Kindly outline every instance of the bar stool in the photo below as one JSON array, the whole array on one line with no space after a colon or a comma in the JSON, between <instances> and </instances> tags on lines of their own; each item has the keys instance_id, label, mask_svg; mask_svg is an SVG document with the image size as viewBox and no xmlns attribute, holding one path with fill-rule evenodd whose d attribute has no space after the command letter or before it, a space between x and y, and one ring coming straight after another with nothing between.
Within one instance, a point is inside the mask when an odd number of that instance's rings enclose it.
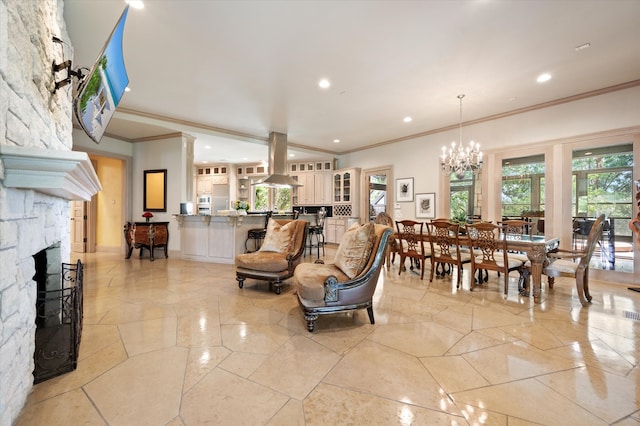
<instances>
[{"instance_id":1,"label":"bar stool","mask_svg":"<svg viewBox=\"0 0 640 426\"><path fill-rule=\"evenodd\" d=\"M313 248L317 248L317 254L318 260L320 257L320 249L322 246L323 257L325 254L325 239L323 230L324 228L324 223L326 216L326 211L323 207L316 213L316 225L310 226L309 227L307 248L309 249L309 254L311 255Z\"/></svg>"},{"instance_id":2,"label":"bar stool","mask_svg":"<svg viewBox=\"0 0 640 426\"><path fill-rule=\"evenodd\" d=\"M249 240L253 240L254 250L252 251L256 251L259 249L266 234L266 231L269 220L272 216L272 210L266 213L264 228L254 228L247 231L248 233L247 238L245 241L245 253L249 253L247 245Z\"/></svg>"}]
</instances>

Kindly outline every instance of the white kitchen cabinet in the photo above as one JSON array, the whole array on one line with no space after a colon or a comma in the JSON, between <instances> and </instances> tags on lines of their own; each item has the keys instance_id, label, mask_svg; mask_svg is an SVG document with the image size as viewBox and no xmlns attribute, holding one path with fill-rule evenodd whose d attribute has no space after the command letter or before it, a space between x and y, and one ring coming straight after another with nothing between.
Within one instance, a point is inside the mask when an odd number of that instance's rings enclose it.
<instances>
[{"instance_id":1,"label":"white kitchen cabinet","mask_svg":"<svg viewBox=\"0 0 640 426\"><path fill-rule=\"evenodd\" d=\"M324 228L326 241L330 243L335 243L339 244L346 230L347 222L347 217L326 217Z\"/></svg>"},{"instance_id":2,"label":"white kitchen cabinet","mask_svg":"<svg viewBox=\"0 0 640 426\"><path fill-rule=\"evenodd\" d=\"M359 222L358 218L352 217L326 217L324 228L325 232L325 238L327 242L339 244L341 242L346 230L354 224Z\"/></svg>"},{"instance_id":3,"label":"white kitchen cabinet","mask_svg":"<svg viewBox=\"0 0 640 426\"><path fill-rule=\"evenodd\" d=\"M332 205L332 174L325 172L315 172L314 175L314 198L315 204L320 205Z\"/></svg>"},{"instance_id":4,"label":"white kitchen cabinet","mask_svg":"<svg viewBox=\"0 0 640 426\"><path fill-rule=\"evenodd\" d=\"M316 205L332 205L332 174L329 172L300 172L290 175L302 185L304 185L293 189L292 204L297 206Z\"/></svg>"},{"instance_id":5,"label":"white kitchen cabinet","mask_svg":"<svg viewBox=\"0 0 640 426\"><path fill-rule=\"evenodd\" d=\"M212 183L211 176L207 175L201 175L203 176L198 176L197 179L196 185L197 195L207 194L211 194L212 192Z\"/></svg>"}]
</instances>

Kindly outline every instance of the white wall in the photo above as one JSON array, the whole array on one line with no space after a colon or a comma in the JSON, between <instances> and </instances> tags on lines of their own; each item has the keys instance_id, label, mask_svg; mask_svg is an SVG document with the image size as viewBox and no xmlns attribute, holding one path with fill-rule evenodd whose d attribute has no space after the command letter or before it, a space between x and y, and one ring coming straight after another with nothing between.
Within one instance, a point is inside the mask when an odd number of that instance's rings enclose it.
<instances>
[{"instance_id":1,"label":"white wall","mask_svg":"<svg viewBox=\"0 0 640 426\"><path fill-rule=\"evenodd\" d=\"M185 201L184 175L185 171L183 164L185 162L182 137L175 137L166 139L144 142L133 143L132 192L132 221L142 221L143 207L143 192L144 170L150 170L167 169L167 212L154 212L153 221L169 221L169 250L180 251L180 235L177 224L171 215L180 213L180 203Z\"/></svg>"},{"instance_id":2,"label":"white wall","mask_svg":"<svg viewBox=\"0 0 640 426\"><path fill-rule=\"evenodd\" d=\"M537 144L557 145L570 142L578 136L618 129L640 126L640 87L627 89L499 119L463 127L463 137L464 141L473 140L480 143L485 154L485 169L491 169L491 154L516 149L525 149ZM393 163L394 183L396 178L414 177L414 189L416 193L433 192L437 194L436 215L449 217L443 201L443 176L439 167L439 157L442 146L459 139L457 129L381 146L340 156L340 168L359 167L365 169ZM413 203L399 203L404 218L415 218L415 207ZM638 179L638 170L634 174Z\"/></svg>"}]
</instances>

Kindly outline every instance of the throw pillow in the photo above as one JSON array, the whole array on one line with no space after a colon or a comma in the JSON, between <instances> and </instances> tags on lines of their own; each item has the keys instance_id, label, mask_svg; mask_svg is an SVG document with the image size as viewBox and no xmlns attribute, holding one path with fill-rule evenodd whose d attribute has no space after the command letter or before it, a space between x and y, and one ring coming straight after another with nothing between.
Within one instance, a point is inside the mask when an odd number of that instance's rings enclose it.
<instances>
[{"instance_id":1,"label":"throw pillow","mask_svg":"<svg viewBox=\"0 0 640 426\"><path fill-rule=\"evenodd\" d=\"M295 228L295 224L293 221L283 225L280 224L273 219L269 219L265 237L262 245L259 251L268 252L289 253L292 248Z\"/></svg>"},{"instance_id":2,"label":"throw pillow","mask_svg":"<svg viewBox=\"0 0 640 426\"><path fill-rule=\"evenodd\" d=\"M368 223L361 226L356 223L350 227L344 235L335 257L334 264L346 275L351 279L359 275L363 270L368 262L375 240L375 228L373 223Z\"/></svg>"}]
</instances>

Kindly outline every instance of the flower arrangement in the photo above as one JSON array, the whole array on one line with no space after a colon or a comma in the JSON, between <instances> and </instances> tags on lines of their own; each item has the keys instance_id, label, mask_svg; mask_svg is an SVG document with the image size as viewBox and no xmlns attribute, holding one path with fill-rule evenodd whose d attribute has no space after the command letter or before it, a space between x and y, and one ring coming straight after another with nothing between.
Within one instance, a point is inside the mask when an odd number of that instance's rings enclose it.
<instances>
[{"instance_id":1,"label":"flower arrangement","mask_svg":"<svg viewBox=\"0 0 640 426\"><path fill-rule=\"evenodd\" d=\"M235 209L238 210L248 210L248 203L244 201L239 200L235 202Z\"/></svg>"},{"instance_id":2,"label":"flower arrangement","mask_svg":"<svg viewBox=\"0 0 640 426\"><path fill-rule=\"evenodd\" d=\"M143 217L146 219L146 222L149 222L150 218L154 216L153 215L151 212L147 211L143 213L142 216Z\"/></svg>"}]
</instances>

